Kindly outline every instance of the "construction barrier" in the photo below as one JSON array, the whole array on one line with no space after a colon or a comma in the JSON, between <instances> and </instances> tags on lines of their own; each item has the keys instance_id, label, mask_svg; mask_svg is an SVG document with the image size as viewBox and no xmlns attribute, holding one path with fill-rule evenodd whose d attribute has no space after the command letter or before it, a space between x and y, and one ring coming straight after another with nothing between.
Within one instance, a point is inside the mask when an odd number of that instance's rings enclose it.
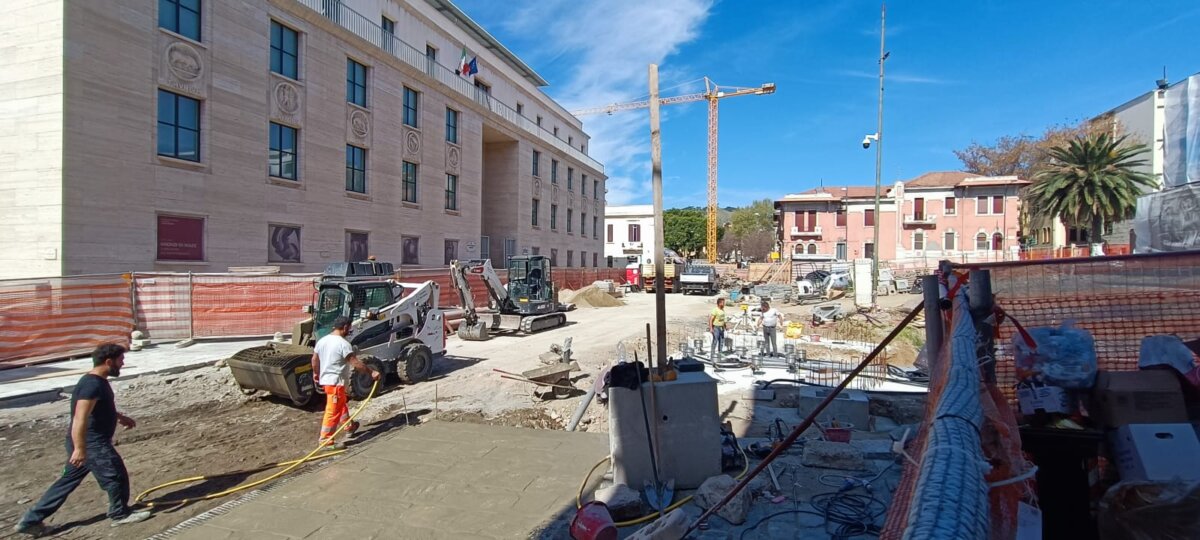
<instances>
[{"instance_id":1,"label":"construction barrier","mask_svg":"<svg viewBox=\"0 0 1200 540\"><path fill-rule=\"evenodd\" d=\"M0 368L37 363L48 359L75 356L88 353L97 345L106 342L128 343L133 326L132 318L131 279L130 275L102 275L61 278L10 280L0 281Z\"/></svg>"}]
</instances>

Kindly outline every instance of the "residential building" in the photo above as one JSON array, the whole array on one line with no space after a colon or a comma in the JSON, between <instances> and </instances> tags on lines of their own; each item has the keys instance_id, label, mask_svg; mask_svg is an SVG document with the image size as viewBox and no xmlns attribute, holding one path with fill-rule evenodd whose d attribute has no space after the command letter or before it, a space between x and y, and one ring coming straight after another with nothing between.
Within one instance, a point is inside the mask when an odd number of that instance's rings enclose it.
<instances>
[{"instance_id":1,"label":"residential building","mask_svg":"<svg viewBox=\"0 0 1200 540\"><path fill-rule=\"evenodd\" d=\"M604 218L604 230L602 231L604 243L604 256L608 266L623 267L630 263L643 263L653 261L654 227L654 210L653 205L608 206Z\"/></svg>"},{"instance_id":2,"label":"residential building","mask_svg":"<svg viewBox=\"0 0 1200 540\"><path fill-rule=\"evenodd\" d=\"M874 226L879 228L879 259L886 261L903 261L915 259L993 260L1015 258L1019 233L1019 190L1030 182L1014 177L981 177L961 172L931 172L914 179L880 188L879 216L875 216L875 188L859 186L815 189L785 196L775 202L782 253L795 261L842 261L874 257Z\"/></svg>"},{"instance_id":3,"label":"residential building","mask_svg":"<svg viewBox=\"0 0 1200 540\"><path fill-rule=\"evenodd\" d=\"M275 265L285 272L316 272L331 262L370 256L408 266L441 266L445 260L557 251L601 252L602 242L594 227L552 230L534 217L539 200L544 221L552 204L581 217L604 215L604 167L571 141L588 141L581 122L541 91L546 81L448 0L93 0L16 0L0 24L0 100L0 278L134 271L222 272L233 266ZM544 165L555 160L597 186L586 193L553 185L532 163L540 153ZM455 70L461 49L476 60L478 72L464 77ZM532 119L555 126L558 137Z\"/></svg>"}]
</instances>

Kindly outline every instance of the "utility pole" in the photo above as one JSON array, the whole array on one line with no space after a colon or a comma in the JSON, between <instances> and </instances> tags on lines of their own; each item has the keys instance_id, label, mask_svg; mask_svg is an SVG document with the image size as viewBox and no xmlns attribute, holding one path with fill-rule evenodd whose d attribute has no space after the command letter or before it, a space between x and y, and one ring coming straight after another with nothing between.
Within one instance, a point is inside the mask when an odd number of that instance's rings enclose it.
<instances>
[{"instance_id":1,"label":"utility pole","mask_svg":"<svg viewBox=\"0 0 1200 540\"><path fill-rule=\"evenodd\" d=\"M885 34L886 4L881 2L881 31L879 63L879 84L877 130L875 135L876 151L875 184L872 263L871 303L873 308L877 306L877 295L879 283L879 256L881 249L880 243L879 226L880 221L881 173L883 133L884 64L888 55L885 50ZM897 220L901 219L898 214L900 209L897 205Z\"/></svg>"},{"instance_id":2,"label":"utility pole","mask_svg":"<svg viewBox=\"0 0 1200 540\"><path fill-rule=\"evenodd\" d=\"M650 99L649 103L651 138L652 177L654 214L654 247L656 315L656 353L654 357L655 365L659 367L665 365L666 353L667 349L664 281L665 267L663 258L665 254L664 237L664 224L662 190L662 168L658 66L650 63L648 75Z\"/></svg>"}]
</instances>

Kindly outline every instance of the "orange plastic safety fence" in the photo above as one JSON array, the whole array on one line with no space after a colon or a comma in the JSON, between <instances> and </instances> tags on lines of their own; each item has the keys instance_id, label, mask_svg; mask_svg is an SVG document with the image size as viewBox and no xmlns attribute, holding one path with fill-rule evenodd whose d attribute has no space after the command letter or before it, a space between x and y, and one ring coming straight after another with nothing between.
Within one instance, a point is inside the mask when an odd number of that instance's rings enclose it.
<instances>
[{"instance_id":1,"label":"orange plastic safety fence","mask_svg":"<svg viewBox=\"0 0 1200 540\"><path fill-rule=\"evenodd\" d=\"M192 334L195 338L257 336L268 335L278 332L290 332L295 323L305 317L301 307L311 303L314 295L313 276L216 276L198 275L193 277L191 298Z\"/></svg>"},{"instance_id":2,"label":"orange plastic safety fence","mask_svg":"<svg viewBox=\"0 0 1200 540\"><path fill-rule=\"evenodd\" d=\"M124 275L12 280L0 281L0 367L15 367L52 359L86 354L99 344L106 342L127 344L133 327L130 277Z\"/></svg>"}]
</instances>

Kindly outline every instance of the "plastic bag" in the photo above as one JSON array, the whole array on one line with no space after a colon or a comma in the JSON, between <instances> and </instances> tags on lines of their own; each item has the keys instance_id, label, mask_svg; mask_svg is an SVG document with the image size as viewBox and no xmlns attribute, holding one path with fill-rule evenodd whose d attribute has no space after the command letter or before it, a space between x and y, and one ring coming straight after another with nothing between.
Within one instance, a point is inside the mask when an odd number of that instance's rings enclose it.
<instances>
[{"instance_id":1,"label":"plastic bag","mask_svg":"<svg viewBox=\"0 0 1200 540\"><path fill-rule=\"evenodd\" d=\"M1153 366L1164 365L1172 367L1180 373L1185 375L1194 369L1195 365L1192 352L1179 337L1172 335L1157 335L1153 336L1147 336L1142 340L1139 353L1139 369L1145 369Z\"/></svg>"},{"instance_id":2,"label":"plastic bag","mask_svg":"<svg viewBox=\"0 0 1200 540\"><path fill-rule=\"evenodd\" d=\"M1200 482L1178 482L1164 483L1142 482L1120 482L1109 489L1101 500L1098 523L1101 536L1104 540L1182 540L1195 539L1200 532Z\"/></svg>"},{"instance_id":3,"label":"plastic bag","mask_svg":"<svg viewBox=\"0 0 1200 540\"><path fill-rule=\"evenodd\" d=\"M1036 344L1036 350L1031 349L1018 333L1013 339L1018 377L1023 380L1034 380L1055 386L1072 389L1085 389L1093 387L1097 370L1097 363L1094 340L1088 331L1075 327L1068 321L1060 327L1050 327L1030 328L1028 332Z\"/></svg>"}]
</instances>

